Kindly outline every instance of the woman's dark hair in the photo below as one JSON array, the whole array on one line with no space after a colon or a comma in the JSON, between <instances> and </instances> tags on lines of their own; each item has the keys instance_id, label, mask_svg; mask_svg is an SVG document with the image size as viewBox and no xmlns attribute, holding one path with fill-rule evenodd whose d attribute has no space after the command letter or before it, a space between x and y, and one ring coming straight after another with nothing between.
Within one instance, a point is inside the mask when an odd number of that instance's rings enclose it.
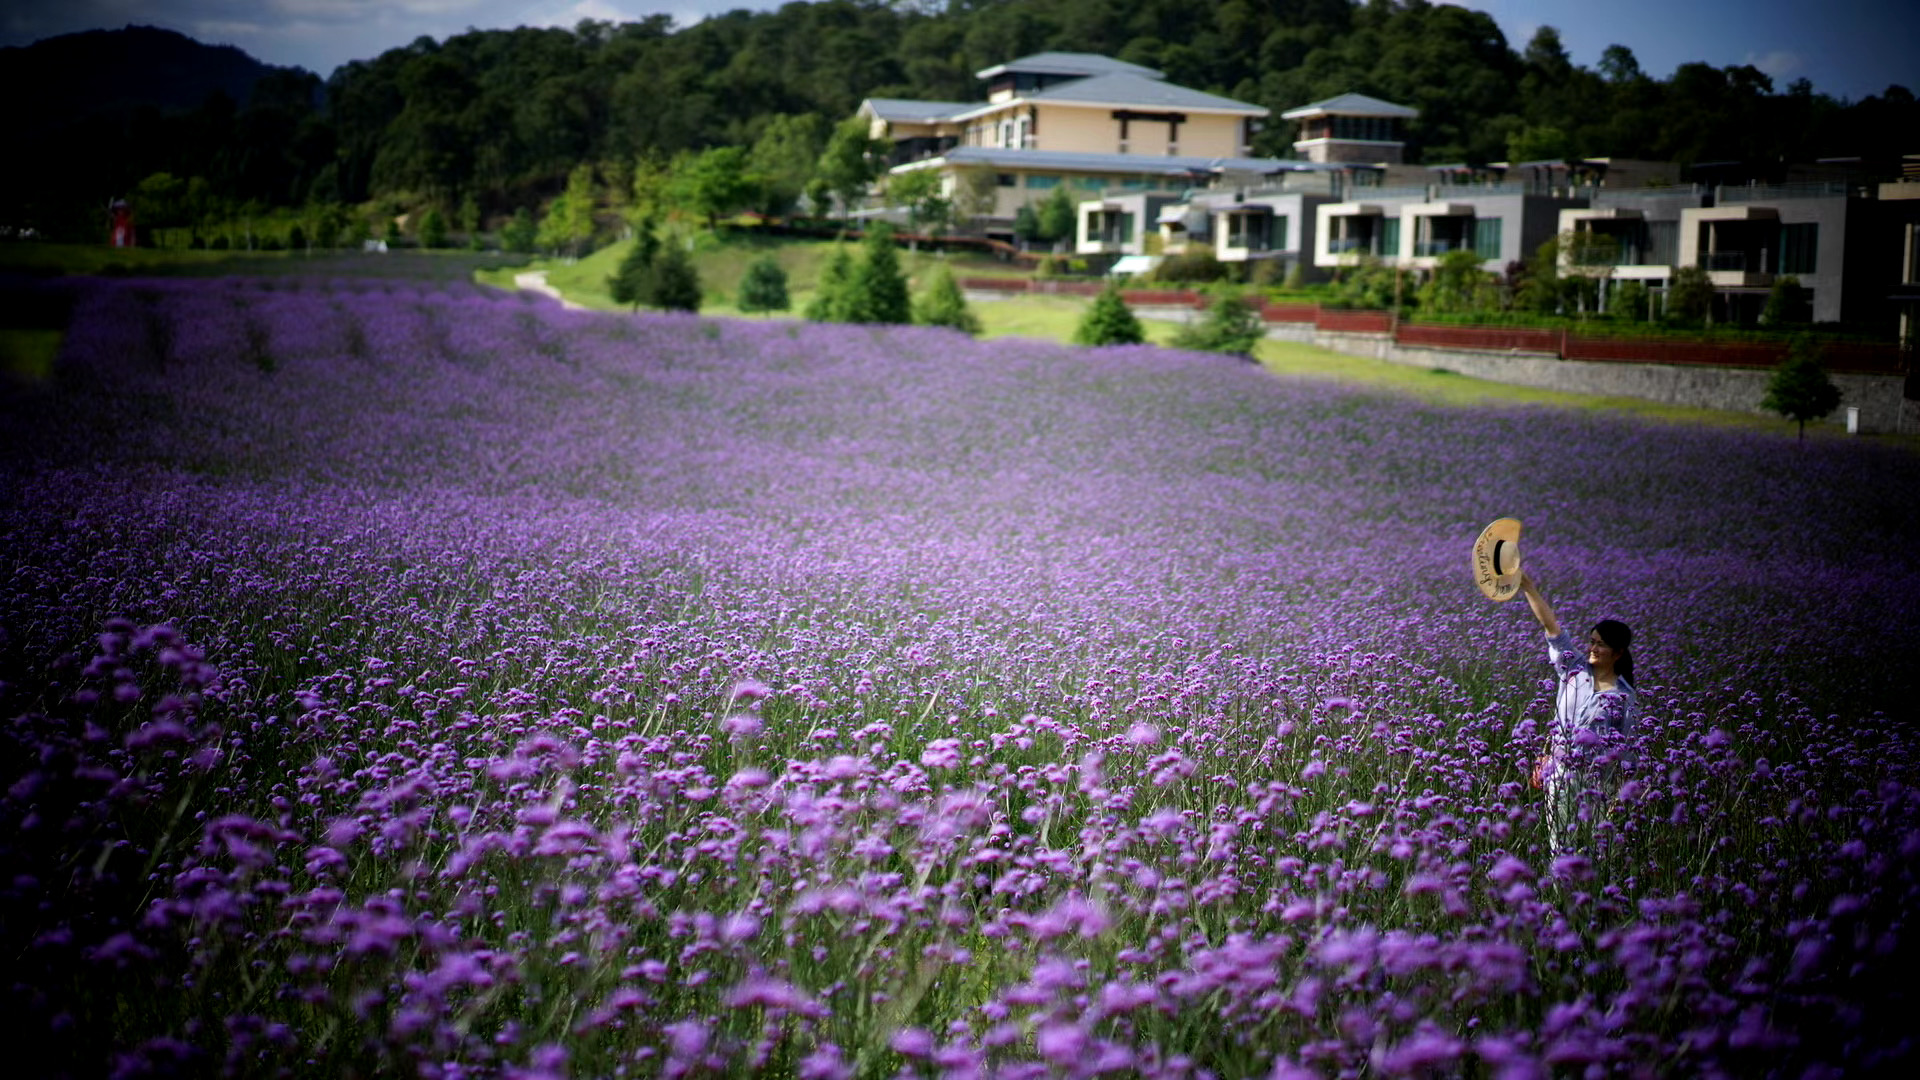
<instances>
[{"instance_id":1,"label":"woman's dark hair","mask_svg":"<svg viewBox=\"0 0 1920 1080\"><path fill-rule=\"evenodd\" d=\"M1632 632L1626 624L1617 620L1607 619L1596 624L1593 629L1616 654L1615 673L1618 678L1630 684L1634 683L1632 657L1630 651Z\"/></svg>"}]
</instances>

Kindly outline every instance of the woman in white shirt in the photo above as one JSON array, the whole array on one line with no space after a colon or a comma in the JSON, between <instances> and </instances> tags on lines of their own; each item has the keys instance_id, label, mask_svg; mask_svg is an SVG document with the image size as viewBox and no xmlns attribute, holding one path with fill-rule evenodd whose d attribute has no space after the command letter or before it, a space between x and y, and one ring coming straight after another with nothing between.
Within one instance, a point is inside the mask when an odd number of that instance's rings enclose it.
<instances>
[{"instance_id":1,"label":"woman in white shirt","mask_svg":"<svg viewBox=\"0 0 1920 1080\"><path fill-rule=\"evenodd\" d=\"M1556 672L1555 714L1546 754L1535 765L1533 784L1546 790L1550 848L1555 857L1570 849L1579 828L1580 793L1597 785L1602 777L1598 762L1631 728L1637 708L1637 692L1633 686L1632 633L1625 623L1606 619L1592 627L1583 648L1578 648L1531 577L1523 569L1519 584L1531 610L1545 632L1550 659Z\"/></svg>"}]
</instances>

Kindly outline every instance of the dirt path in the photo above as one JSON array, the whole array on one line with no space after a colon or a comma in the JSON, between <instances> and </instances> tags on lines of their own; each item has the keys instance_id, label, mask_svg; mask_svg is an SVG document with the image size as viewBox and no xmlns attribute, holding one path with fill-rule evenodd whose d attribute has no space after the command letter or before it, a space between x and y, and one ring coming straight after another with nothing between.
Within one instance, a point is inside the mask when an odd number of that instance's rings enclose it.
<instances>
[{"instance_id":1,"label":"dirt path","mask_svg":"<svg viewBox=\"0 0 1920 1080\"><path fill-rule=\"evenodd\" d=\"M516 273L514 281L517 288L549 296L559 301L565 309L584 310L584 306L565 298L558 289L548 284L545 271L529 271Z\"/></svg>"}]
</instances>

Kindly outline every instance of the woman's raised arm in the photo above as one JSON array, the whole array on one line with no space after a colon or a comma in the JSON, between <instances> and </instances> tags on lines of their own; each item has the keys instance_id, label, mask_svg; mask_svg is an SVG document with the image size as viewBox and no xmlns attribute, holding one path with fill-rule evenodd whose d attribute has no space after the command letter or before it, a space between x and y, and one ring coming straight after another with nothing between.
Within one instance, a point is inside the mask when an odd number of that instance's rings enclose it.
<instances>
[{"instance_id":1,"label":"woman's raised arm","mask_svg":"<svg viewBox=\"0 0 1920 1080\"><path fill-rule=\"evenodd\" d=\"M1520 585L1530 609L1543 628L1546 637L1553 638L1560 634L1560 627L1554 610L1528 573L1523 569L1520 576Z\"/></svg>"}]
</instances>

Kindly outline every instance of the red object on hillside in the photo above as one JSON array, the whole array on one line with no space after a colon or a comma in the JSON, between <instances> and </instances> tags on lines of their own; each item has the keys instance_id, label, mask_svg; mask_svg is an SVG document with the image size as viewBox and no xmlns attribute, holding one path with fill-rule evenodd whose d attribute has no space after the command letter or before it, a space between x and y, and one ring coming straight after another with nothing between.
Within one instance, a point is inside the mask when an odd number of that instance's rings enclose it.
<instances>
[{"instance_id":1,"label":"red object on hillside","mask_svg":"<svg viewBox=\"0 0 1920 1080\"><path fill-rule=\"evenodd\" d=\"M132 206L123 199L117 199L109 207L111 216L110 239L110 246L117 248L131 248L136 246L136 235L133 220Z\"/></svg>"}]
</instances>

